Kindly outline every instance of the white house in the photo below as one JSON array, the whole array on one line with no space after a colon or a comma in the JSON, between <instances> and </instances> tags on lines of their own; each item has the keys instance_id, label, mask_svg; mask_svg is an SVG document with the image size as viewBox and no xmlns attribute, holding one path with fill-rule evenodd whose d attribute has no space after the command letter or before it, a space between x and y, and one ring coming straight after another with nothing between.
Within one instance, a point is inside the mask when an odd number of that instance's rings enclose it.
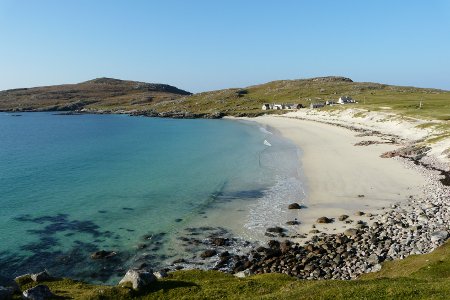
<instances>
[{"instance_id":1,"label":"white house","mask_svg":"<svg viewBox=\"0 0 450 300\"><path fill-rule=\"evenodd\" d=\"M338 103L340 104L353 103L355 102L351 97L347 96L342 96L338 99Z\"/></svg>"},{"instance_id":2,"label":"white house","mask_svg":"<svg viewBox=\"0 0 450 300\"><path fill-rule=\"evenodd\" d=\"M282 110L283 109L283 105L281 104L273 104L273 109L276 110Z\"/></svg>"},{"instance_id":3,"label":"white house","mask_svg":"<svg viewBox=\"0 0 450 300\"><path fill-rule=\"evenodd\" d=\"M268 103L265 103L264 105L263 103L262 110L268 110L273 109L272 105Z\"/></svg>"}]
</instances>

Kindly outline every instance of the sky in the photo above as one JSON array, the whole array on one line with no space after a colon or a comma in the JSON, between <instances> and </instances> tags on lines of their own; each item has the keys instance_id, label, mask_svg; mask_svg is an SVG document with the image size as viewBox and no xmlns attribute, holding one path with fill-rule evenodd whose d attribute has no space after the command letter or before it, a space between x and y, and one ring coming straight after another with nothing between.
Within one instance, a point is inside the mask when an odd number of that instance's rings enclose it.
<instances>
[{"instance_id":1,"label":"sky","mask_svg":"<svg viewBox=\"0 0 450 300\"><path fill-rule=\"evenodd\" d=\"M80 82L100 77L109 77L121 79L170 84L192 92L196 92L235 87L243 87L275 80L337 75L349 77L356 81L366 81L400 85L441 88L450 90L450 0L444 0L380 0L374 1L336 0L152 0L143 1L85 0L0 0L0 90L15 88Z\"/></svg>"}]
</instances>

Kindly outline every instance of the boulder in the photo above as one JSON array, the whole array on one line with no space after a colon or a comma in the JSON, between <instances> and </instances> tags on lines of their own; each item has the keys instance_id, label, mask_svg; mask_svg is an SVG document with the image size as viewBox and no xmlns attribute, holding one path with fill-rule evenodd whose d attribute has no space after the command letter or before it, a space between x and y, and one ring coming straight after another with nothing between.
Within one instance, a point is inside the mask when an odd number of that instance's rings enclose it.
<instances>
[{"instance_id":1,"label":"boulder","mask_svg":"<svg viewBox=\"0 0 450 300\"><path fill-rule=\"evenodd\" d=\"M267 232L278 233L279 233L279 234L284 232L286 230L280 227L270 227L266 229Z\"/></svg>"},{"instance_id":2,"label":"boulder","mask_svg":"<svg viewBox=\"0 0 450 300\"><path fill-rule=\"evenodd\" d=\"M342 216L341 214L338 218L339 221L343 221L349 218L349 216L344 214Z\"/></svg>"},{"instance_id":3,"label":"boulder","mask_svg":"<svg viewBox=\"0 0 450 300\"><path fill-rule=\"evenodd\" d=\"M46 271L45 271L38 273L34 274L30 274L32 275L30 276L33 281L38 283L41 282L48 281L53 279L53 277L49 275Z\"/></svg>"},{"instance_id":4,"label":"boulder","mask_svg":"<svg viewBox=\"0 0 450 300\"><path fill-rule=\"evenodd\" d=\"M319 223L332 223L333 221L333 219L326 217L321 217L317 219L316 222Z\"/></svg>"},{"instance_id":5,"label":"boulder","mask_svg":"<svg viewBox=\"0 0 450 300\"><path fill-rule=\"evenodd\" d=\"M228 241L228 239L224 238L216 237L211 239L211 243L216 246L224 246Z\"/></svg>"},{"instance_id":6,"label":"boulder","mask_svg":"<svg viewBox=\"0 0 450 300\"><path fill-rule=\"evenodd\" d=\"M141 290L146 288L150 286L150 284L156 281L156 277L151 271L130 269L131 270L128 270L124 277L120 280L119 285L122 285L131 284L133 289L136 290Z\"/></svg>"},{"instance_id":7,"label":"boulder","mask_svg":"<svg viewBox=\"0 0 450 300\"><path fill-rule=\"evenodd\" d=\"M94 259L105 259L110 258L116 255L117 253L113 251L100 250L100 251L95 252L91 254L91 258Z\"/></svg>"},{"instance_id":8,"label":"boulder","mask_svg":"<svg viewBox=\"0 0 450 300\"><path fill-rule=\"evenodd\" d=\"M48 286L42 285L38 285L34 287L29 289L28 289L23 292L23 297L24 299L41 300L53 298L56 296L49 290Z\"/></svg>"},{"instance_id":9,"label":"boulder","mask_svg":"<svg viewBox=\"0 0 450 300\"><path fill-rule=\"evenodd\" d=\"M288 209L302 209L302 206L297 203L292 203L288 205Z\"/></svg>"},{"instance_id":10,"label":"boulder","mask_svg":"<svg viewBox=\"0 0 450 300\"><path fill-rule=\"evenodd\" d=\"M431 241L433 242L444 241L446 240L448 236L448 232L446 231L437 231L431 234Z\"/></svg>"},{"instance_id":11,"label":"boulder","mask_svg":"<svg viewBox=\"0 0 450 300\"><path fill-rule=\"evenodd\" d=\"M243 278L253 275L253 273L250 269L246 269L246 270L235 273L234 276L239 278Z\"/></svg>"},{"instance_id":12,"label":"boulder","mask_svg":"<svg viewBox=\"0 0 450 300\"><path fill-rule=\"evenodd\" d=\"M357 229L351 228L350 229L346 229L344 232L344 235L351 237L353 237L357 236L358 232Z\"/></svg>"}]
</instances>

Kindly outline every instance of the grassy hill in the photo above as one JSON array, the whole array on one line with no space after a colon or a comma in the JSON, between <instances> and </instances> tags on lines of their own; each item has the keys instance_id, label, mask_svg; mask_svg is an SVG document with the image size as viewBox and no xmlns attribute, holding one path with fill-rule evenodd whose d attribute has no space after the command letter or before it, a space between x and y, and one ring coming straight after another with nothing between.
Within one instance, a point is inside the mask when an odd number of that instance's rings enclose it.
<instances>
[{"instance_id":1,"label":"grassy hill","mask_svg":"<svg viewBox=\"0 0 450 300\"><path fill-rule=\"evenodd\" d=\"M130 110L147 110L151 106L158 102L175 100L183 96L190 95L190 93L169 85L120 80L108 78L100 78L76 84L70 84L30 88L8 90L0 92L0 111L53 111L62 110L71 111L80 110L84 108L95 110L118 111L123 109Z\"/></svg>"},{"instance_id":2,"label":"grassy hill","mask_svg":"<svg viewBox=\"0 0 450 300\"><path fill-rule=\"evenodd\" d=\"M331 76L307 79L275 81L259 85L206 92L192 95L187 92L168 85L145 83L104 78L97 79L77 84L24 89L9 90L0 92L0 110L81 110L114 112L123 111L132 111L144 114L183 117L202 117L227 115L238 116L254 116L266 113L260 109L263 103L298 103L308 106L312 102L318 102L328 100L335 100L344 95L350 96L360 102L351 106L373 110L387 110L404 115L439 120L450 120L450 92L435 89L395 86L377 83L355 82L348 78ZM347 106L335 106L327 109L340 109ZM418 109L421 101L423 106ZM271 113L280 113L273 110Z\"/></svg>"},{"instance_id":3,"label":"grassy hill","mask_svg":"<svg viewBox=\"0 0 450 300\"><path fill-rule=\"evenodd\" d=\"M148 291L138 294L128 288L107 286L91 285L66 279L46 282L50 289L59 296L80 299L447 299L450 294L450 243L449 242L427 255L414 255L402 260L385 262L381 271L363 275L360 279L351 281L325 280L314 281L300 280L281 274L265 274L240 279L228 274L212 271L178 271L171 273L169 277L159 281ZM35 284L24 281L20 283L23 290Z\"/></svg>"}]
</instances>

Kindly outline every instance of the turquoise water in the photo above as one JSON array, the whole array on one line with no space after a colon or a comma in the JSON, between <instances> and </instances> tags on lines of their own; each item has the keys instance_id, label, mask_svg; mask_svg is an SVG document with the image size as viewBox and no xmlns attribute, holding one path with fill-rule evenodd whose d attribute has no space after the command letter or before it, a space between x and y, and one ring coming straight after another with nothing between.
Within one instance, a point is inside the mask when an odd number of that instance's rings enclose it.
<instances>
[{"instance_id":1,"label":"turquoise water","mask_svg":"<svg viewBox=\"0 0 450 300\"><path fill-rule=\"evenodd\" d=\"M220 204L238 199L250 202L263 197L265 192L276 184L280 171L272 163L261 162L262 155L271 153L263 141L271 137L272 144L282 143L256 125L226 120L179 120L131 117L122 115L56 115L49 113L24 113L19 118L0 112L0 272L8 276L47 269L57 275L62 274L85 280L106 282L119 275L136 260L142 238L153 236L152 255L147 254L148 260L156 264L169 257L163 241ZM101 249L112 249L120 254L107 262L90 260L89 254Z\"/></svg>"}]
</instances>

